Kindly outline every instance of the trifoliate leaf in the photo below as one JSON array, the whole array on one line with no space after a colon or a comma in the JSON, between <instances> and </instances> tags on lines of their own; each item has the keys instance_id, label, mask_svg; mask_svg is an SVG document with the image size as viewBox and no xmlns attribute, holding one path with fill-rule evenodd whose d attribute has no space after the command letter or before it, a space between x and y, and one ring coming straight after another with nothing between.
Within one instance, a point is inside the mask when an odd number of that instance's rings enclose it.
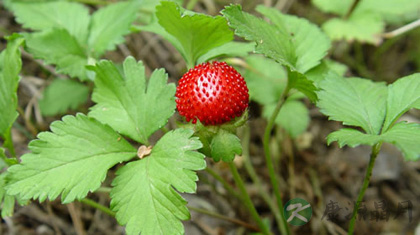
<instances>
[{"instance_id":1,"label":"trifoliate leaf","mask_svg":"<svg viewBox=\"0 0 420 235\"><path fill-rule=\"evenodd\" d=\"M86 102L89 94L89 88L82 84L73 80L67 80L55 79L44 91L42 97L39 101L39 105L41 110L41 113L46 116L52 116L57 114L61 114L65 113L68 109L75 110L79 107L78 106Z\"/></svg>"},{"instance_id":2,"label":"trifoliate leaf","mask_svg":"<svg viewBox=\"0 0 420 235\"><path fill-rule=\"evenodd\" d=\"M19 79L19 75L21 68L22 64L21 60L20 47L23 44L24 40L20 35L14 34L8 38L7 48L1 53L0 60L1 67L0 70L0 113L1 111L0 120L0 137L4 138L8 141L10 141L9 137L9 132L11 127L18 115L17 111L16 111L18 103L16 91L18 86Z\"/></svg>"},{"instance_id":3,"label":"trifoliate leaf","mask_svg":"<svg viewBox=\"0 0 420 235\"><path fill-rule=\"evenodd\" d=\"M315 86L312 81L306 78L306 76L298 72L289 70L288 75L288 87L296 89L306 95L312 102L316 102L318 98L316 92L318 90Z\"/></svg>"},{"instance_id":4,"label":"trifoliate leaf","mask_svg":"<svg viewBox=\"0 0 420 235\"><path fill-rule=\"evenodd\" d=\"M7 178L8 180L7 193L11 195L18 195L23 199L38 198L41 202L47 199L53 200L61 194L62 203L68 203L78 199L84 198L88 192L92 192L99 188L106 175L108 169L120 162L129 160L136 155L136 150L124 139L108 126L79 113L77 116L66 116L60 121L53 122L50 127L53 132L43 132L38 135L39 140L30 141L29 148L32 152L22 156L20 164L14 165L9 168Z\"/></svg>"},{"instance_id":5,"label":"trifoliate leaf","mask_svg":"<svg viewBox=\"0 0 420 235\"><path fill-rule=\"evenodd\" d=\"M351 6L354 1L355 0L342 0L338 1L334 0L312 0L312 3L321 10L327 13L334 13L343 16L347 13Z\"/></svg>"},{"instance_id":6,"label":"trifoliate leaf","mask_svg":"<svg viewBox=\"0 0 420 235\"><path fill-rule=\"evenodd\" d=\"M260 5L255 9L268 18L269 18L271 22L279 28L284 29L293 45L294 51L297 59L294 65L300 73L304 73L319 64L321 59L324 58L331 45L329 38L323 33L319 27L305 19L290 15L283 14L275 8L271 8ZM309 37L312 40L308 40Z\"/></svg>"},{"instance_id":7,"label":"trifoliate leaf","mask_svg":"<svg viewBox=\"0 0 420 235\"><path fill-rule=\"evenodd\" d=\"M13 12L16 17L16 21L25 27L34 30L45 30L53 28L61 28L66 29L82 46L86 42L88 34L88 29L90 21L89 9L78 3L62 1L44 2L18 1L14 1L12 5Z\"/></svg>"},{"instance_id":8,"label":"trifoliate leaf","mask_svg":"<svg viewBox=\"0 0 420 235\"><path fill-rule=\"evenodd\" d=\"M217 162L221 160L225 162L231 162L235 159L235 155L240 155L242 152L242 147L239 138L235 135L229 132L223 130L219 130L217 134L213 137L210 145L211 151L211 155L214 161Z\"/></svg>"},{"instance_id":9,"label":"trifoliate leaf","mask_svg":"<svg viewBox=\"0 0 420 235\"><path fill-rule=\"evenodd\" d=\"M378 135L366 134L354 129L344 128L337 131L331 133L327 136L327 140L328 144L330 144L335 141L337 141L340 147L340 148L346 145L350 146L351 147L355 147L359 145L368 145L372 146L380 141L380 136Z\"/></svg>"},{"instance_id":10,"label":"trifoliate leaf","mask_svg":"<svg viewBox=\"0 0 420 235\"><path fill-rule=\"evenodd\" d=\"M384 126L384 130L387 130L399 117L410 109L415 108L420 109L420 72L412 75L401 78L392 84L388 86L387 111Z\"/></svg>"},{"instance_id":11,"label":"trifoliate leaf","mask_svg":"<svg viewBox=\"0 0 420 235\"><path fill-rule=\"evenodd\" d=\"M364 11L362 12L354 12L347 20L343 19L334 18L324 23L322 27L328 36L333 40L343 40L352 41L356 40L361 42L365 42L375 44L379 44L382 40L380 35L383 31L385 26L380 15L374 12L368 11Z\"/></svg>"},{"instance_id":12,"label":"trifoliate leaf","mask_svg":"<svg viewBox=\"0 0 420 235\"><path fill-rule=\"evenodd\" d=\"M26 44L29 52L34 55L35 58L43 59L46 64L55 64L57 67L57 72L67 74L73 77L76 77L82 80L86 80L87 76L85 66L88 60L85 52L74 37L65 29L52 29L36 33L26 34L25 37L27 41Z\"/></svg>"},{"instance_id":13,"label":"trifoliate leaf","mask_svg":"<svg viewBox=\"0 0 420 235\"><path fill-rule=\"evenodd\" d=\"M326 59L324 59L319 65L306 72L305 75L308 79L312 81L316 84L319 84L327 75L330 71L337 73L340 76L344 76L348 69L346 65L340 63L332 60Z\"/></svg>"},{"instance_id":14,"label":"trifoliate leaf","mask_svg":"<svg viewBox=\"0 0 420 235\"><path fill-rule=\"evenodd\" d=\"M223 56L236 57L244 57L254 50L255 44L256 43L248 43L232 41L212 49L198 58L197 63L199 64L215 58Z\"/></svg>"},{"instance_id":15,"label":"trifoliate leaf","mask_svg":"<svg viewBox=\"0 0 420 235\"><path fill-rule=\"evenodd\" d=\"M164 135L153 148L150 155L140 160L128 164L117 171L117 176L112 183L113 187L111 191L111 206L112 210L116 211L116 217L119 223L126 226L126 233L147 235L152 234L184 234L183 226L180 220L186 220L190 218L189 212L186 206L186 202L175 190L181 192L192 193L196 191L196 182L198 178L195 171L203 169L207 166L203 155L195 151L202 146L197 137L191 137L193 134L193 130L187 129L177 129Z\"/></svg>"},{"instance_id":16,"label":"trifoliate leaf","mask_svg":"<svg viewBox=\"0 0 420 235\"><path fill-rule=\"evenodd\" d=\"M123 36L129 33L129 30L132 23L136 18L136 14L139 8L138 1L132 1L130 2L122 2L111 4L96 11L92 16L92 20L88 42L89 47L94 53L94 57L98 57L108 50L114 50L116 45L124 42Z\"/></svg>"},{"instance_id":17,"label":"trifoliate leaf","mask_svg":"<svg viewBox=\"0 0 420 235\"><path fill-rule=\"evenodd\" d=\"M306 131L309 125L310 119L308 110L305 105L301 102L296 100L287 100L283 105L275 121L278 124L288 132L290 136L294 138ZM264 107L263 116L267 119L271 117L276 105L272 104L273 105L268 105Z\"/></svg>"},{"instance_id":18,"label":"trifoliate leaf","mask_svg":"<svg viewBox=\"0 0 420 235\"><path fill-rule=\"evenodd\" d=\"M95 88L92 96L92 100L97 103L92 109L89 115L111 126L115 130L133 139L142 143L148 143L148 137L157 130L166 124L167 120L172 116L175 110L175 91L176 89L174 84L167 84L167 76L163 69L155 70L147 82L144 69L142 62L137 63L134 58L128 57L123 64L123 73L122 75L112 62L108 61L101 61L95 66L91 66L90 69L96 72L97 76L95 80Z\"/></svg>"},{"instance_id":19,"label":"trifoliate leaf","mask_svg":"<svg viewBox=\"0 0 420 235\"><path fill-rule=\"evenodd\" d=\"M216 16L214 17L202 14L188 15L182 15L177 4L173 2L162 1L161 5L156 7L156 15L159 21L159 23L166 31L177 39L182 47L181 53L189 66L192 67L196 64L198 58L213 48L220 46L232 40L233 40L233 33L228 27L226 19L220 16Z\"/></svg>"},{"instance_id":20,"label":"trifoliate leaf","mask_svg":"<svg viewBox=\"0 0 420 235\"><path fill-rule=\"evenodd\" d=\"M418 160L420 157L420 124L416 123L409 123L401 122L396 124L390 129L388 131L381 135L381 139L386 142L394 144L402 151L406 160Z\"/></svg>"},{"instance_id":21,"label":"trifoliate leaf","mask_svg":"<svg viewBox=\"0 0 420 235\"><path fill-rule=\"evenodd\" d=\"M250 98L255 101L259 103L265 105L269 105L274 104L279 100L280 96L286 85L287 75L285 71L281 65L273 60L267 58L260 55L252 55L245 58L247 66L245 72L242 73L246 81L249 90Z\"/></svg>"},{"instance_id":22,"label":"trifoliate leaf","mask_svg":"<svg viewBox=\"0 0 420 235\"><path fill-rule=\"evenodd\" d=\"M7 174L8 173L4 173L0 174L0 202L1 216L2 218L12 216L13 214L15 202L15 198L12 196L7 194L5 188L6 185L5 178Z\"/></svg>"},{"instance_id":23,"label":"trifoliate leaf","mask_svg":"<svg viewBox=\"0 0 420 235\"><path fill-rule=\"evenodd\" d=\"M364 129L367 134L379 134L385 117L387 89L384 83L375 83L367 79L351 78L345 79L331 72L320 85L321 91L318 92L319 100L317 104L321 112L328 116L330 120L341 121L346 125L358 126Z\"/></svg>"}]
</instances>

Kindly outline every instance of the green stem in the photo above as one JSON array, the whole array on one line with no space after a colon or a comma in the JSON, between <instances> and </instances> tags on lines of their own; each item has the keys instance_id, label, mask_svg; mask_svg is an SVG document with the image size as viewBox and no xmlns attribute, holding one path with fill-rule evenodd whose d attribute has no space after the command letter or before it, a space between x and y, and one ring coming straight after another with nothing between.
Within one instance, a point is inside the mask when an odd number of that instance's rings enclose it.
<instances>
[{"instance_id":1,"label":"green stem","mask_svg":"<svg viewBox=\"0 0 420 235\"><path fill-rule=\"evenodd\" d=\"M218 213L213 212L199 208L188 206L187 206L189 210L197 212L203 214L211 216L215 218L216 218L233 223L255 231L260 232L260 229L243 221L225 216Z\"/></svg>"},{"instance_id":2,"label":"green stem","mask_svg":"<svg viewBox=\"0 0 420 235\"><path fill-rule=\"evenodd\" d=\"M244 135L242 139L243 151L242 156L244 159L245 168L247 171L251 179L257 187L260 194L262 198L267 204L274 215L274 216L279 227L281 225L282 221L279 210L278 209L269 194L263 187L261 181L256 172L255 169L252 164L250 158L249 150L250 136L250 130L249 125L246 125Z\"/></svg>"},{"instance_id":3,"label":"green stem","mask_svg":"<svg viewBox=\"0 0 420 235\"><path fill-rule=\"evenodd\" d=\"M257 223L262 232L262 233L267 235L271 233L270 232L261 219L248 193L236 167L233 162L229 162L228 164L231 172L233 176L235 182L239 189L241 193L241 197L243 202L248 209L256 223Z\"/></svg>"},{"instance_id":4,"label":"green stem","mask_svg":"<svg viewBox=\"0 0 420 235\"><path fill-rule=\"evenodd\" d=\"M367 168L362 187L357 198L350 223L349 226L348 235L352 235L354 231L354 227L359 207L363 199L365 192L368 187L370 179L372 175L372 172L376 158L379 153L382 143L377 143L372 147L372 151L370 156L370 160Z\"/></svg>"},{"instance_id":5,"label":"green stem","mask_svg":"<svg viewBox=\"0 0 420 235\"><path fill-rule=\"evenodd\" d=\"M109 208L98 203L94 201L87 198L83 198L85 199L81 199L80 202L81 202L92 207L102 211L103 212L113 217L115 217L115 212L114 212L110 209Z\"/></svg>"},{"instance_id":6,"label":"green stem","mask_svg":"<svg viewBox=\"0 0 420 235\"><path fill-rule=\"evenodd\" d=\"M351 6L344 17L344 19L348 19L354 11L361 0L354 0L353 4Z\"/></svg>"},{"instance_id":7,"label":"green stem","mask_svg":"<svg viewBox=\"0 0 420 235\"><path fill-rule=\"evenodd\" d=\"M263 142L265 157L266 162L270 179L273 189L275 195L282 220L280 227L281 234L291 234L284 215L284 211L283 206L279 185L279 181L276 175L273 163L273 159L270 152L270 148L269 143L272 129L274 125L275 120L279 113L290 90L289 84L288 84L282 94L271 116L265 129Z\"/></svg>"},{"instance_id":8,"label":"green stem","mask_svg":"<svg viewBox=\"0 0 420 235\"><path fill-rule=\"evenodd\" d=\"M206 167L206 172L208 173L214 178L221 183L222 183L223 186L228 192L229 193L239 199L241 199L241 197L235 189L225 180L218 174L211 169L212 168Z\"/></svg>"}]
</instances>

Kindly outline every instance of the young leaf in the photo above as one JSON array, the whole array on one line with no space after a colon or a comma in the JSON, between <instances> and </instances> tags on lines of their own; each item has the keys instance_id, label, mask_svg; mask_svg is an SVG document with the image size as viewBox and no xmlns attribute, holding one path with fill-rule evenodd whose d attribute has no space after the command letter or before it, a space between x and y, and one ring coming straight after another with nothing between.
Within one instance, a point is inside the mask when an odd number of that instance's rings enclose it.
<instances>
[{"instance_id":1,"label":"young leaf","mask_svg":"<svg viewBox=\"0 0 420 235\"><path fill-rule=\"evenodd\" d=\"M209 60L215 58L222 56L228 56L233 57L237 56L240 57L244 57L254 50L255 44L256 43L248 43L232 41L212 49L198 58L197 63L200 64Z\"/></svg>"},{"instance_id":2,"label":"young leaf","mask_svg":"<svg viewBox=\"0 0 420 235\"><path fill-rule=\"evenodd\" d=\"M296 137L306 131L309 125L310 119L309 112L305 105L302 102L294 100L287 100L284 104L279 113L275 121L290 134L291 137ZM273 105L268 105L264 107L263 116L268 119L272 114L274 110L276 105L272 104Z\"/></svg>"},{"instance_id":3,"label":"young leaf","mask_svg":"<svg viewBox=\"0 0 420 235\"><path fill-rule=\"evenodd\" d=\"M320 64L321 59L324 58L331 45L329 38L323 33L319 27L305 19L290 15L283 14L275 8L271 8L260 5L255 9L268 18L269 18L271 22L279 28L285 29L288 34L290 42L292 42L296 57L295 67L299 72L304 73L310 69ZM312 40L308 40L309 37Z\"/></svg>"},{"instance_id":4,"label":"young leaf","mask_svg":"<svg viewBox=\"0 0 420 235\"><path fill-rule=\"evenodd\" d=\"M112 4L102 8L95 12L92 16L92 20L88 42L89 49L94 52L94 57L98 57L108 50L114 50L116 45L124 42L123 36L129 33L130 26L136 18L136 14L139 8L137 1L132 1L130 2L121 2Z\"/></svg>"},{"instance_id":5,"label":"young leaf","mask_svg":"<svg viewBox=\"0 0 420 235\"><path fill-rule=\"evenodd\" d=\"M7 174L8 173L4 173L0 174L0 202L1 216L2 218L12 216L14 209L15 202L15 198L14 197L7 194L5 188L6 185L5 178Z\"/></svg>"},{"instance_id":6,"label":"young leaf","mask_svg":"<svg viewBox=\"0 0 420 235\"><path fill-rule=\"evenodd\" d=\"M82 48L74 37L65 29L52 29L44 31L24 35L27 41L26 44L29 52L37 58L43 59L45 63L57 65L57 73L64 73L82 80L86 80L87 76L85 66L87 63L87 56Z\"/></svg>"},{"instance_id":7,"label":"young leaf","mask_svg":"<svg viewBox=\"0 0 420 235\"><path fill-rule=\"evenodd\" d=\"M16 93L18 85L19 79L19 75L21 68L22 64L21 60L20 47L23 44L24 40L20 35L14 34L8 38L7 48L1 53L0 60L1 67L0 72L0 108L1 112L0 119L0 137L4 138L8 141L11 141L5 136L9 136L9 132L11 127L18 115L16 109L18 104L17 101L17 95Z\"/></svg>"},{"instance_id":8,"label":"young leaf","mask_svg":"<svg viewBox=\"0 0 420 235\"><path fill-rule=\"evenodd\" d=\"M219 131L213 138L210 145L211 149L211 155L214 161L216 162L220 161L220 159L225 162L231 162L235 159L235 155L240 155L242 152L242 147L239 138L235 135L226 131L222 130L219 130Z\"/></svg>"},{"instance_id":9,"label":"young leaf","mask_svg":"<svg viewBox=\"0 0 420 235\"><path fill-rule=\"evenodd\" d=\"M114 186L111 191L111 206L112 210L116 211L116 217L119 223L126 226L126 234L180 234L184 233L183 225L180 220L185 220L189 219L190 215L186 206L186 202L175 190L181 192L192 193L196 191L196 182L199 179L194 171L204 169L206 166L204 155L194 151L202 147L197 137L192 137L193 131L189 129L177 129L164 135L152 149L151 155L137 161L128 164L117 171L117 175L112 184Z\"/></svg>"},{"instance_id":10,"label":"young leaf","mask_svg":"<svg viewBox=\"0 0 420 235\"><path fill-rule=\"evenodd\" d=\"M213 48L220 46L232 40L233 40L233 32L229 30L226 19L220 16L213 17L202 14L196 14L191 16L187 15L182 15L176 3L163 1L160 5L156 7L156 14L160 24L166 31L177 39L182 47L181 53L189 66L191 67L197 62L198 58Z\"/></svg>"},{"instance_id":11,"label":"young leaf","mask_svg":"<svg viewBox=\"0 0 420 235\"><path fill-rule=\"evenodd\" d=\"M420 157L420 124L416 123L409 123L401 122L396 124L390 129L381 136L382 140L396 145L404 154L405 160L418 160Z\"/></svg>"},{"instance_id":12,"label":"young leaf","mask_svg":"<svg viewBox=\"0 0 420 235\"><path fill-rule=\"evenodd\" d=\"M67 80L55 79L44 91L42 97L39 101L39 105L41 110L41 113L46 116L52 116L57 114L61 114L65 113L68 109L76 110L78 106L86 102L88 98L89 92L89 88L82 84L73 80Z\"/></svg>"},{"instance_id":13,"label":"young leaf","mask_svg":"<svg viewBox=\"0 0 420 235\"><path fill-rule=\"evenodd\" d=\"M96 72L97 76L95 80L95 87L92 97L93 101L97 103L92 109L89 115L109 125L119 132L133 139L142 143L148 143L148 137L158 129L165 125L167 121L173 114L175 110L175 91L176 89L174 84L167 84L167 76L163 69L155 70L147 83L144 68L142 62L137 63L134 58L128 57L124 62L123 66L124 74L121 74L112 62L108 61L101 61L95 66L88 67L92 70Z\"/></svg>"},{"instance_id":14,"label":"young leaf","mask_svg":"<svg viewBox=\"0 0 420 235\"><path fill-rule=\"evenodd\" d=\"M28 28L34 30L45 30L53 28L59 28L66 29L82 46L86 42L88 34L88 28L90 21L89 9L78 3L62 1L50 2L27 2L15 1L12 5L13 12L16 17L17 22L23 25L24 28Z\"/></svg>"},{"instance_id":15,"label":"young leaf","mask_svg":"<svg viewBox=\"0 0 420 235\"><path fill-rule=\"evenodd\" d=\"M379 134L385 117L387 89L384 83L375 83L367 79L351 78L345 79L333 73L329 73L320 86L322 90L318 92L319 101L317 105L323 113L333 120L342 121L345 125L358 126L364 129L367 134Z\"/></svg>"},{"instance_id":16,"label":"young leaf","mask_svg":"<svg viewBox=\"0 0 420 235\"><path fill-rule=\"evenodd\" d=\"M388 86L387 111L385 120L384 125L384 130L388 130L391 125L404 113L408 111L409 109L414 108L420 109L420 73L419 73L401 78L392 84Z\"/></svg>"},{"instance_id":17,"label":"young leaf","mask_svg":"<svg viewBox=\"0 0 420 235\"><path fill-rule=\"evenodd\" d=\"M289 70L288 75L288 87L296 89L306 95L312 102L316 102L318 98L316 93L317 89L311 80L307 79L306 76L298 72Z\"/></svg>"},{"instance_id":18,"label":"young leaf","mask_svg":"<svg viewBox=\"0 0 420 235\"><path fill-rule=\"evenodd\" d=\"M108 169L120 162L129 160L136 155L136 150L124 139L108 126L102 124L96 120L88 117L82 114L75 116L66 116L60 121L53 122L50 127L53 132L43 132L38 135L39 139L30 142L29 147L32 152L22 156L20 164L14 165L9 168L7 177L8 181L7 192L10 195L18 195L23 199L38 198L41 202L47 199L53 200L61 193L62 203L68 203L78 199L84 198L88 192L92 192L99 188L106 175Z\"/></svg>"}]
</instances>

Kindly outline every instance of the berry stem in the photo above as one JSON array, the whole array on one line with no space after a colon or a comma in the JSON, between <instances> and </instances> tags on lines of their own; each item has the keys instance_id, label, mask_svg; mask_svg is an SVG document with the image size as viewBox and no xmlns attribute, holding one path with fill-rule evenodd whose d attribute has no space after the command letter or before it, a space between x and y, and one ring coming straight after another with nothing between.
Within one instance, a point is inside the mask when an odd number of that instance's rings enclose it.
<instances>
[{"instance_id":1,"label":"berry stem","mask_svg":"<svg viewBox=\"0 0 420 235\"><path fill-rule=\"evenodd\" d=\"M264 137L263 142L265 157L266 162L270 179L273 189L275 195L282 220L281 221L280 228L281 234L290 234L290 231L284 216L284 212L282 200L279 187L279 181L275 172L273 163L273 159L270 152L270 148L269 144L272 130L274 125L275 120L277 117L283 105L290 90L289 82L286 87L282 93L280 98L277 104L275 109L272 114L265 129Z\"/></svg>"},{"instance_id":2,"label":"berry stem","mask_svg":"<svg viewBox=\"0 0 420 235\"><path fill-rule=\"evenodd\" d=\"M241 193L241 197L242 201L248 209L250 211L251 215L255 221L258 225L262 232L262 234L266 234L267 235L271 234L270 232L261 219L246 189L243 181L240 176L238 171L234 163L233 162L229 162L228 164L231 172L233 176L235 182L239 189Z\"/></svg>"},{"instance_id":3,"label":"berry stem","mask_svg":"<svg viewBox=\"0 0 420 235\"><path fill-rule=\"evenodd\" d=\"M371 176L372 176L372 172L377 155L379 154L382 143L378 143L373 146L372 147L372 151L370 156L370 160L367 168L362 187L357 198L357 200L355 204L349 226L348 235L349 235L353 234L358 210L362 201L366 190L369 184Z\"/></svg>"},{"instance_id":4,"label":"berry stem","mask_svg":"<svg viewBox=\"0 0 420 235\"><path fill-rule=\"evenodd\" d=\"M239 199L241 199L241 197L239 193L225 180L218 174L214 171L208 166L205 169L207 173L208 173L215 179L221 183L222 183L223 187L233 196L234 196Z\"/></svg>"}]
</instances>

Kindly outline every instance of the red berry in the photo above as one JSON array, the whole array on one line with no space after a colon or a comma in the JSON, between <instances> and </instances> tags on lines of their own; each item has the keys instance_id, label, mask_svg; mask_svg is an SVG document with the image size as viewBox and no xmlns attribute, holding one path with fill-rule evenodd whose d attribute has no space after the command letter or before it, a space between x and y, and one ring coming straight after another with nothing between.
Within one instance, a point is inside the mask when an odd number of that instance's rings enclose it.
<instances>
[{"instance_id":1,"label":"red berry","mask_svg":"<svg viewBox=\"0 0 420 235\"><path fill-rule=\"evenodd\" d=\"M232 67L223 62L215 61L211 63L207 62L196 66L188 71L180 80L176 92L177 102L177 108L180 114L185 117L188 122L192 120L195 124L198 118L203 125L218 125L229 121L236 117L241 116L248 106L249 98L248 89L245 81L241 75Z\"/></svg>"}]
</instances>

